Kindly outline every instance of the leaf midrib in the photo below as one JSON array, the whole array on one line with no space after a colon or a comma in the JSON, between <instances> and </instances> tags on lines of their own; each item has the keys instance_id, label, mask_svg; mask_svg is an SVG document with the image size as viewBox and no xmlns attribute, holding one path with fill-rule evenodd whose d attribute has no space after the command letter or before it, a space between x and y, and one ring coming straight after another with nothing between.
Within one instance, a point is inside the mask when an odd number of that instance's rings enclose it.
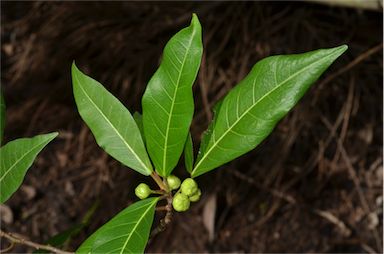
<instances>
[{"instance_id":1,"label":"leaf midrib","mask_svg":"<svg viewBox=\"0 0 384 254\"><path fill-rule=\"evenodd\" d=\"M120 133L100 109L97 105L91 98L80 84L81 83L77 75L75 77L78 83L78 85L92 104L93 104L96 109L102 116L120 138L126 146L136 158L145 169L149 170L148 174L149 173L151 173L151 171L143 162L125 140L120 134Z\"/></svg>"},{"instance_id":2,"label":"leaf midrib","mask_svg":"<svg viewBox=\"0 0 384 254\"><path fill-rule=\"evenodd\" d=\"M149 205L149 206L145 211L137 222L136 224L131 231L128 236L127 239L124 244L120 252L120 254L122 254L125 248L136 229L137 227L144 218L145 216L156 202L154 202Z\"/></svg>"},{"instance_id":3,"label":"leaf midrib","mask_svg":"<svg viewBox=\"0 0 384 254\"><path fill-rule=\"evenodd\" d=\"M208 150L197 164L191 174L193 177L193 175L197 170L201 164L205 159L208 155L232 129L236 126L239 121L259 103L268 96L287 82L303 72L312 66L320 62L325 59L327 59L335 54L335 52L333 52L333 53L319 60L314 62L297 72L286 79L270 91L263 96L241 115L223 134L218 140L213 143L213 144ZM338 52L337 50L336 53Z\"/></svg>"},{"instance_id":4,"label":"leaf midrib","mask_svg":"<svg viewBox=\"0 0 384 254\"><path fill-rule=\"evenodd\" d=\"M0 183L5 177L12 169L16 165L21 161L35 149L47 141L48 140L44 140L44 141L35 146L22 156L17 160L15 162L8 170L7 169L5 173L0 179Z\"/></svg>"},{"instance_id":5,"label":"leaf midrib","mask_svg":"<svg viewBox=\"0 0 384 254\"><path fill-rule=\"evenodd\" d=\"M193 32L188 43L188 46L186 50L178 76L175 89L173 96L173 99L171 105L170 113L168 116L167 126L164 144L165 144L165 146L163 152L163 175L165 175L166 168L167 150L169 134L170 124L172 117L173 110L177 93L178 88L180 84L180 80L185 63L190 50L191 45L193 40L195 33L196 33L194 29Z\"/></svg>"}]
</instances>

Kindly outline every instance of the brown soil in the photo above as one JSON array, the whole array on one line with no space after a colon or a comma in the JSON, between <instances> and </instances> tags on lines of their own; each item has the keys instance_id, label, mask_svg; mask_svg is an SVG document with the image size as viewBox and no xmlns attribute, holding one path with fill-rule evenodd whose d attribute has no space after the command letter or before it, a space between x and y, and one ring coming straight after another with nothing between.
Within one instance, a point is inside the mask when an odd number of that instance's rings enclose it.
<instances>
[{"instance_id":1,"label":"brown soil","mask_svg":"<svg viewBox=\"0 0 384 254\"><path fill-rule=\"evenodd\" d=\"M77 112L71 91L70 68L72 60L101 82L132 111L140 109L140 98L150 77L156 69L164 45L173 34L188 24L192 12L198 13L204 30L205 57L194 89L196 108L192 131L197 142L211 117L210 110L218 99L245 76L255 62L269 55L295 53L326 47L348 44L349 49L312 88L290 114L282 120L265 142L252 152L198 179L203 190L203 199L187 213L176 214L166 231L151 239L147 252L382 252L382 193L383 181L382 170L383 108L382 13L304 3L234 2L185 3L167 2L63 2L2 2L1 57L2 82L7 106L6 140L59 130L60 136L43 151L27 174L22 187L2 208L2 229L22 234L40 243L77 223L97 200L101 203L88 226L70 244L67 249L74 250L92 232L119 211L135 200L133 190L139 181L146 179L107 156L97 144ZM213 229L207 230L203 220L216 223ZM186 177L181 164L175 171L178 176ZM24 252L32 250L19 246L14 251ZM9 207L11 214L4 212Z\"/></svg>"}]
</instances>

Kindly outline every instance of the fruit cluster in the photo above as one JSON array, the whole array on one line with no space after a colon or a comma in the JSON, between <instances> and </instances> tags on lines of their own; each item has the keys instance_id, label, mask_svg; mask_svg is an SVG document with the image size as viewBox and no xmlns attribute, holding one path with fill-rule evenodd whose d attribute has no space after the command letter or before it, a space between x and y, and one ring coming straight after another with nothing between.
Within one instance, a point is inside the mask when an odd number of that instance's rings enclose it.
<instances>
[{"instance_id":1,"label":"fruit cluster","mask_svg":"<svg viewBox=\"0 0 384 254\"><path fill-rule=\"evenodd\" d=\"M198 187L197 183L191 178L186 178L181 184L180 188L176 194L174 195L172 204L174 209L179 212L187 211L188 210L190 206L190 202L195 202L199 200L201 195L201 191Z\"/></svg>"},{"instance_id":2,"label":"fruit cluster","mask_svg":"<svg viewBox=\"0 0 384 254\"><path fill-rule=\"evenodd\" d=\"M188 210L190 206L190 202L196 202L200 199L201 191L198 187L197 183L191 178L185 179L182 183L178 177L172 175L167 177L167 183L170 190L178 190L173 197L172 203L174 210L179 212L183 212ZM151 189L147 184L141 183L136 187L135 192L136 196L141 199L145 199L151 194L157 193Z\"/></svg>"}]
</instances>

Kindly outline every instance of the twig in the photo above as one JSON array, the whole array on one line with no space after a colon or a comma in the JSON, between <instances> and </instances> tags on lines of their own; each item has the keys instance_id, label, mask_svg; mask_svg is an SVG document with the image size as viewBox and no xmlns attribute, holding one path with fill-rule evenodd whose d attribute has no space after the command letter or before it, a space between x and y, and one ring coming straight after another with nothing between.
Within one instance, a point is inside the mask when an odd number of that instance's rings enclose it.
<instances>
[{"instance_id":1,"label":"twig","mask_svg":"<svg viewBox=\"0 0 384 254\"><path fill-rule=\"evenodd\" d=\"M64 254L73 254L73 252L69 252L58 249L49 245L45 245L36 243L22 238L11 233L7 233L2 230L0 230L0 237L3 237L7 239L11 242L11 246L16 243L32 247L36 249L39 249L49 251L53 253ZM4 252L9 250L9 248L7 248Z\"/></svg>"},{"instance_id":2,"label":"twig","mask_svg":"<svg viewBox=\"0 0 384 254\"><path fill-rule=\"evenodd\" d=\"M13 249L15 244L13 243L15 242L10 242L10 245L4 249L2 249L1 248L0 253L6 253L12 250Z\"/></svg>"},{"instance_id":3,"label":"twig","mask_svg":"<svg viewBox=\"0 0 384 254\"><path fill-rule=\"evenodd\" d=\"M157 173L153 172L150 176L151 176L160 188L161 189L167 192L169 192L167 185L165 184Z\"/></svg>"},{"instance_id":4,"label":"twig","mask_svg":"<svg viewBox=\"0 0 384 254\"><path fill-rule=\"evenodd\" d=\"M378 0L371 0L367 1L363 0L351 1L345 1L325 0L306 0L306 1L315 3L320 4L332 6L337 6L342 7L353 8L357 10L368 10L381 12L382 10L382 1Z\"/></svg>"},{"instance_id":5,"label":"twig","mask_svg":"<svg viewBox=\"0 0 384 254\"><path fill-rule=\"evenodd\" d=\"M346 164L347 169L350 176L354 184L358 194L361 203L364 210L368 213L370 212L370 208L366 199L360 186L360 182L357 176L354 168L346 151L342 142L338 136L334 133L332 133L334 138L337 143L338 148L342 157L342 158ZM321 120L322 120L326 127L330 130L331 130L332 126L326 118L322 118Z\"/></svg>"},{"instance_id":6,"label":"twig","mask_svg":"<svg viewBox=\"0 0 384 254\"><path fill-rule=\"evenodd\" d=\"M313 212L321 217L325 219L339 228L341 233L344 237L348 237L351 235L352 231L348 228L344 222L331 213L327 211L317 210L319 209L313 209L312 212Z\"/></svg>"},{"instance_id":7,"label":"twig","mask_svg":"<svg viewBox=\"0 0 384 254\"><path fill-rule=\"evenodd\" d=\"M172 196L170 193L167 197L167 205L164 207L158 207L164 209L165 209L166 213L165 217L162 219L161 219L159 224L151 233L151 238L152 238L158 234L166 229L167 225L171 222L173 213L172 204Z\"/></svg>"},{"instance_id":8,"label":"twig","mask_svg":"<svg viewBox=\"0 0 384 254\"><path fill-rule=\"evenodd\" d=\"M156 194L163 195L167 193L163 190L151 190L152 195L153 194Z\"/></svg>"},{"instance_id":9,"label":"twig","mask_svg":"<svg viewBox=\"0 0 384 254\"><path fill-rule=\"evenodd\" d=\"M336 134L336 132L343 120L346 108L346 105L344 104L334 124L332 126L331 124L325 117L321 115L321 120L326 126L329 130L329 134L325 141L322 143L320 143L320 147L317 155L315 159L310 158L307 164L309 164L303 167L306 169L304 173L300 176L295 178L290 181L285 185L284 189L289 189L299 181L301 180L311 172L320 162L326 150L331 143L332 140Z\"/></svg>"},{"instance_id":10,"label":"twig","mask_svg":"<svg viewBox=\"0 0 384 254\"><path fill-rule=\"evenodd\" d=\"M162 206L160 207L156 207L155 211L167 211L167 207L166 206Z\"/></svg>"},{"instance_id":11,"label":"twig","mask_svg":"<svg viewBox=\"0 0 384 254\"><path fill-rule=\"evenodd\" d=\"M272 189L262 185L258 183L252 178L236 170L233 170L229 172L241 180L242 180L254 186L260 190L267 192L274 196L287 202L291 204L295 204L297 203L296 199L292 196L286 193L280 192L282 191Z\"/></svg>"},{"instance_id":12,"label":"twig","mask_svg":"<svg viewBox=\"0 0 384 254\"><path fill-rule=\"evenodd\" d=\"M339 147L341 154L341 155L343 159L346 164L350 177L351 177L356 189L361 203L363 208L367 215L371 213L371 209L370 208L367 200L360 186L360 182L357 176L354 168L348 154L345 149L339 138L337 138L338 149ZM376 246L378 251L382 253L382 247L380 241L380 237L378 232L376 228L375 227L372 231L377 246Z\"/></svg>"},{"instance_id":13,"label":"twig","mask_svg":"<svg viewBox=\"0 0 384 254\"><path fill-rule=\"evenodd\" d=\"M352 77L351 75L351 82L349 88L347 99L345 103L343 120L343 124L342 124L340 133L339 138L341 142L342 143L343 143L347 134L350 118L353 109L354 95L354 84L355 84L353 75ZM337 149L334 155L333 159L331 163L333 166L339 160L340 156L340 149Z\"/></svg>"},{"instance_id":14,"label":"twig","mask_svg":"<svg viewBox=\"0 0 384 254\"><path fill-rule=\"evenodd\" d=\"M291 204L307 210L325 219L333 224L339 228L343 236L350 236L352 232L346 225L344 222L328 211L324 211L316 209L304 204L300 204L295 198L288 194L263 186L259 184L253 179L235 170L230 172L236 177L243 180L259 189L267 192L274 196L287 202ZM256 225L259 226L265 223L273 214L278 207L278 203L274 203L273 207L269 211L263 218L262 217Z\"/></svg>"},{"instance_id":15,"label":"twig","mask_svg":"<svg viewBox=\"0 0 384 254\"><path fill-rule=\"evenodd\" d=\"M333 136L335 139L337 143L338 148L340 151L341 156L345 163L348 171L349 176L351 177L352 181L354 184L361 204L363 209L366 214L367 215L371 213L371 209L365 196L360 185L360 181L357 175L349 156L346 150L345 149L343 144L339 137L335 134ZM382 248L380 242L380 237L378 232L376 228L374 228L372 233L376 242L376 246L380 253ZM326 127L331 128L330 124L329 123L326 119L322 119Z\"/></svg>"}]
</instances>

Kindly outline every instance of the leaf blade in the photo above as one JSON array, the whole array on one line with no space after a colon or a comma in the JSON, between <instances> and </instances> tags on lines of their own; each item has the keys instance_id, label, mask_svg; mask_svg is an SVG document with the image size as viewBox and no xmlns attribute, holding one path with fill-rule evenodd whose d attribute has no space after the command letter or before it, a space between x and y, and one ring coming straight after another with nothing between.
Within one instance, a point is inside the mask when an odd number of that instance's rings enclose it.
<instances>
[{"instance_id":1,"label":"leaf blade","mask_svg":"<svg viewBox=\"0 0 384 254\"><path fill-rule=\"evenodd\" d=\"M162 176L168 176L176 165L182 153L192 119L194 109L194 105L192 91L192 86L196 78L201 61L202 51L201 26L196 15L193 15L191 23L189 27L183 29L171 38L165 47L162 61L158 69L149 82L142 99L144 132L148 151L158 173Z\"/></svg>"},{"instance_id":2,"label":"leaf blade","mask_svg":"<svg viewBox=\"0 0 384 254\"><path fill-rule=\"evenodd\" d=\"M144 175L148 175L152 173L152 167L141 137L140 132L132 116L122 103L103 87L100 83L81 72L73 62L72 69L73 88L75 100L80 114L82 118L91 130L94 135L99 146L103 148L108 154L125 165Z\"/></svg>"},{"instance_id":3,"label":"leaf blade","mask_svg":"<svg viewBox=\"0 0 384 254\"><path fill-rule=\"evenodd\" d=\"M274 56L263 59L254 66L251 71L235 88L230 91L223 101L211 136L205 150L197 162L191 175L195 177L205 173L253 149L270 134L277 122L295 105L305 92L332 63L346 50L348 46L341 46L335 48L318 50L301 54L281 56Z\"/></svg>"},{"instance_id":4,"label":"leaf blade","mask_svg":"<svg viewBox=\"0 0 384 254\"><path fill-rule=\"evenodd\" d=\"M191 133L190 132L185 143L184 153L185 163L186 170L190 173L192 172L193 168L194 157L193 150L193 142Z\"/></svg>"},{"instance_id":5,"label":"leaf blade","mask_svg":"<svg viewBox=\"0 0 384 254\"><path fill-rule=\"evenodd\" d=\"M133 117L139 129L141 136L145 145L146 141L145 143L145 137L143 128L143 124L142 115L138 112L136 111L133 115Z\"/></svg>"},{"instance_id":6,"label":"leaf blade","mask_svg":"<svg viewBox=\"0 0 384 254\"><path fill-rule=\"evenodd\" d=\"M89 237L78 249L75 253L143 253L148 240L151 227L158 198L149 198L137 202L131 205L122 211L105 224Z\"/></svg>"},{"instance_id":7,"label":"leaf blade","mask_svg":"<svg viewBox=\"0 0 384 254\"><path fill-rule=\"evenodd\" d=\"M0 149L0 202L3 203L16 191L21 184L27 171L30 167L38 154L46 145L59 134L55 131L54 133L44 134L29 138L22 138L11 141L2 147Z\"/></svg>"},{"instance_id":8,"label":"leaf blade","mask_svg":"<svg viewBox=\"0 0 384 254\"><path fill-rule=\"evenodd\" d=\"M223 101L223 99L222 99L218 101L213 108L213 118L211 122L208 126L206 132L205 130L202 136L198 154L197 157L197 161L199 161L203 155L204 155L206 150L209 143L209 141L213 132L213 129L217 120L217 115L220 110L221 105Z\"/></svg>"}]
</instances>

